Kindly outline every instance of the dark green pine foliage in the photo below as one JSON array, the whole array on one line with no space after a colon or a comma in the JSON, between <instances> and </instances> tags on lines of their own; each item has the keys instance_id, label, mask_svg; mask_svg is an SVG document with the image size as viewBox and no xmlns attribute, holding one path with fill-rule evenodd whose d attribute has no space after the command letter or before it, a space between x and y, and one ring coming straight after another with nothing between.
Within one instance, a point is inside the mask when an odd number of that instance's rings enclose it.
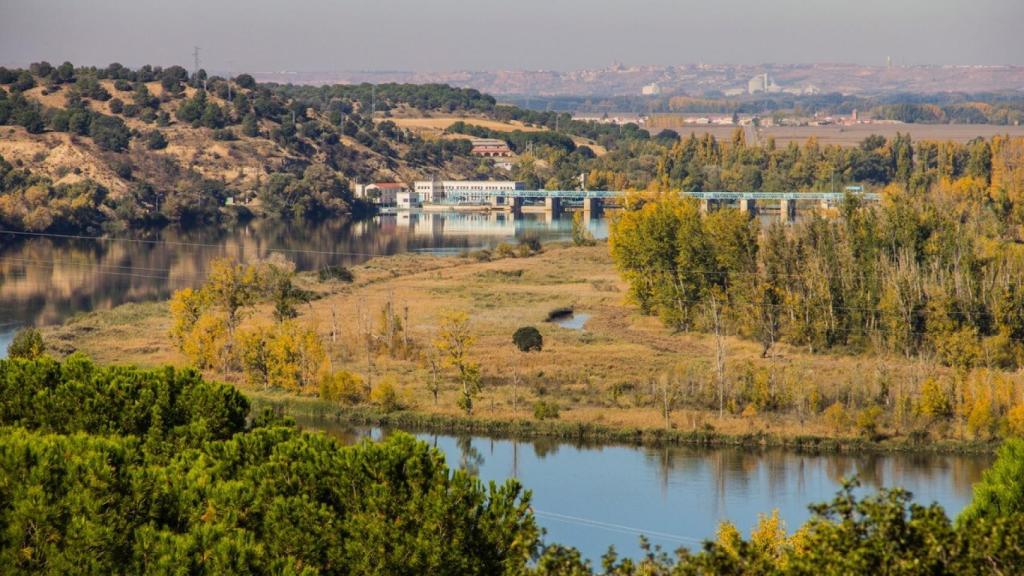
<instances>
[{"instance_id":1,"label":"dark green pine foliage","mask_svg":"<svg viewBox=\"0 0 1024 576\"><path fill-rule=\"evenodd\" d=\"M381 442L345 447L326 435L303 433L276 418L260 416L247 423L248 402L230 386L205 382L193 371L100 368L76 356L63 363L47 360L0 360L0 472L0 564L8 574L519 574L537 549L539 534L529 509L529 497L516 482L486 485L463 471L450 472L440 452L402 433Z\"/></svg>"}]
</instances>

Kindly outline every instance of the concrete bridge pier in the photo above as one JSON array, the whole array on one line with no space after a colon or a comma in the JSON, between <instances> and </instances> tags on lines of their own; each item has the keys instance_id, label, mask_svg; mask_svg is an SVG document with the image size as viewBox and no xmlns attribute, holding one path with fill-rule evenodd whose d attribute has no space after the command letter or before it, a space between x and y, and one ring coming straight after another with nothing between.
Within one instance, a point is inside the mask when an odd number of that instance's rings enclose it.
<instances>
[{"instance_id":1,"label":"concrete bridge pier","mask_svg":"<svg viewBox=\"0 0 1024 576\"><path fill-rule=\"evenodd\" d=\"M507 201L507 206L510 212L517 215L521 213L523 204L523 199L518 197L509 197L505 200Z\"/></svg>"},{"instance_id":2,"label":"concrete bridge pier","mask_svg":"<svg viewBox=\"0 0 1024 576\"><path fill-rule=\"evenodd\" d=\"M752 199L744 199L739 199L739 208L742 212L746 213L751 216L757 216L757 207L756 200Z\"/></svg>"},{"instance_id":3,"label":"concrete bridge pier","mask_svg":"<svg viewBox=\"0 0 1024 576\"><path fill-rule=\"evenodd\" d=\"M545 198L545 213L550 214L552 218L558 218L561 214L561 199L559 198L549 196Z\"/></svg>"},{"instance_id":4,"label":"concrete bridge pier","mask_svg":"<svg viewBox=\"0 0 1024 576\"><path fill-rule=\"evenodd\" d=\"M797 212L796 207L796 201L784 199L780 201L780 218L785 223L791 223L795 221Z\"/></svg>"},{"instance_id":5,"label":"concrete bridge pier","mask_svg":"<svg viewBox=\"0 0 1024 576\"><path fill-rule=\"evenodd\" d=\"M491 206L496 208L505 205L505 198L501 196L492 196L490 199Z\"/></svg>"},{"instance_id":6,"label":"concrete bridge pier","mask_svg":"<svg viewBox=\"0 0 1024 576\"><path fill-rule=\"evenodd\" d=\"M603 210L603 201L599 198L588 197L583 199L583 211L585 219L590 219L599 216Z\"/></svg>"},{"instance_id":7,"label":"concrete bridge pier","mask_svg":"<svg viewBox=\"0 0 1024 576\"><path fill-rule=\"evenodd\" d=\"M702 199L700 205L700 212L706 214L712 211L720 208L721 202L720 200L706 199Z\"/></svg>"}]
</instances>

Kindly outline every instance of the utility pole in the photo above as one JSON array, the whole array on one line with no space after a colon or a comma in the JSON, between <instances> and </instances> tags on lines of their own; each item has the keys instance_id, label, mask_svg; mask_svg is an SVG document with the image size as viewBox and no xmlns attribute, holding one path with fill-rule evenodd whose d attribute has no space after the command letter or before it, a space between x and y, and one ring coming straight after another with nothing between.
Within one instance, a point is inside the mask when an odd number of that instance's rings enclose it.
<instances>
[{"instance_id":1,"label":"utility pole","mask_svg":"<svg viewBox=\"0 0 1024 576\"><path fill-rule=\"evenodd\" d=\"M198 81L198 74L200 67L200 47L196 45L193 49L193 62L194 60L193 78ZM205 90L205 82L204 84L204 92Z\"/></svg>"}]
</instances>

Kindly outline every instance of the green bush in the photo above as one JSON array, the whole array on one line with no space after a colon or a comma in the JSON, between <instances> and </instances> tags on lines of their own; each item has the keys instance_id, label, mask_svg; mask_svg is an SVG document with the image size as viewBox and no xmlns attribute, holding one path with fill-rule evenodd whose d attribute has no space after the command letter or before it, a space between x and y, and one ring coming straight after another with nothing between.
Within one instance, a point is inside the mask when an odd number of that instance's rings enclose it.
<instances>
[{"instance_id":1,"label":"green bush","mask_svg":"<svg viewBox=\"0 0 1024 576\"><path fill-rule=\"evenodd\" d=\"M168 142L160 130L153 130L147 133L146 140L147 148L151 150L159 150L167 148Z\"/></svg>"},{"instance_id":2,"label":"green bush","mask_svg":"<svg viewBox=\"0 0 1024 576\"><path fill-rule=\"evenodd\" d=\"M529 326L518 328L513 335L513 341L519 350L523 352L537 351L541 351L543 347L543 338L540 332L535 327Z\"/></svg>"},{"instance_id":3,"label":"green bush","mask_svg":"<svg viewBox=\"0 0 1024 576\"><path fill-rule=\"evenodd\" d=\"M558 419L560 410L557 403L540 400L540 401L535 402L533 409L534 416L537 420Z\"/></svg>"},{"instance_id":4,"label":"green bush","mask_svg":"<svg viewBox=\"0 0 1024 576\"><path fill-rule=\"evenodd\" d=\"M118 152L124 151L128 148L130 137L130 133L124 123L120 118L99 114L94 116L90 124L89 130L89 134L93 139L97 146L103 150Z\"/></svg>"}]
</instances>

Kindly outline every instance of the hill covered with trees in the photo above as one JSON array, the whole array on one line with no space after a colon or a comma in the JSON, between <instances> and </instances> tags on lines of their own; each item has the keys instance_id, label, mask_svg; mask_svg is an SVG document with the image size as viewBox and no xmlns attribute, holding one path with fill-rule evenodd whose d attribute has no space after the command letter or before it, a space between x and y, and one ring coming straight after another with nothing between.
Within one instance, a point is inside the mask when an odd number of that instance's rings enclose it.
<instances>
[{"instance_id":1,"label":"hill covered with trees","mask_svg":"<svg viewBox=\"0 0 1024 576\"><path fill-rule=\"evenodd\" d=\"M469 155L469 141L452 142L445 146L425 141L387 121L375 122L371 117L371 96L360 87L337 91L324 99L287 86L259 85L247 74L230 79L207 76L203 70L193 74L178 66L129 69L117 64L102 68L38 63L25 70L0 70L0 224L17 230L67 231L99 228L103 223L140 226L171 222L203 224L221 220L228 197L234 205L260 200L247 206L275 216L318 216L359 211L351 193L351 183L378 180L410 179L429 173L457 177L475 174L482 168ZM396 86L373 97L385 115L390 106L417 106L429 111L478 111L494 103L475 91L438 86Z\"/></svg>"}]
</instances>

